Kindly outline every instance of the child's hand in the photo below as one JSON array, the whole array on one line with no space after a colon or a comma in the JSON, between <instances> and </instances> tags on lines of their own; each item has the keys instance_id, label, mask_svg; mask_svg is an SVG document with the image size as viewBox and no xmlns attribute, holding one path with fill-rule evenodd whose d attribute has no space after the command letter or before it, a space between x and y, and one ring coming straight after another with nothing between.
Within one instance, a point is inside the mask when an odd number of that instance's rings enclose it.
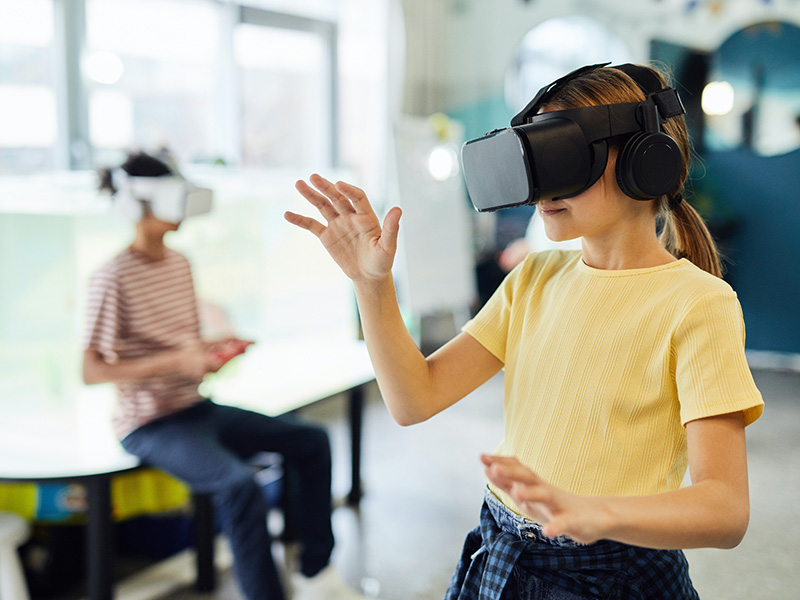
<instances>
[{"instance_id":1,"label":"child's hand","mask_svg":"<svg viewBox=\"0 0 800 600\"><path fill-rule=\"evenodd\" d=\"M296 188L319 212L327 222L327 227L314 219L290 212L285 213L286 221L309 231L319 238L325 248L348 277L355 281L376 281L390 274L395 253L401 212L399 208L392 208L386 216L382 227L367 198L362 190L343 182L335 184L316 174L308 178L316 190L302 181L297 181Z\"/></svg>"},{"instance_id":2,"label":"child's hand","mask_svg":"<svg viewBox=\"0 0 800 600\"><path fill-rule=\"evenodd\" d=\"M233 358L245 352L246 350L253 342L234 338L209 343L207 351L213 360L213 364L217 367L213 370L216 371Z\"/></svg>"},{"instance_id":3,"label":"child's hand","mask_svg":"<svg viewBox=\"0 0 800 600\"><path fill-rule=\"evenodd\" d=\"M199 344L190 346L173 351L172 356L175 374L184 377L191 379L201 379L208 373L217 371L223 364L209 352L205 344Z\"/></svg>"},{"instance_id":4,"label":"child's hand","mask_svg":"<svg viewBox=\"0 0 800 600\"><path fill-rule=\"evenodd\" d=\"M520 512L543 526L543 534L552 538L565 535L580 543L592 543L604 537L603 533L608 523L608 513L603 509L602 499L575 495L551 485L542 479L531 470L520 463L516 458L486 455L482 455L481 460L484 465L486 474L490 482L510 495Z\"/></svg>"}]
</instances>

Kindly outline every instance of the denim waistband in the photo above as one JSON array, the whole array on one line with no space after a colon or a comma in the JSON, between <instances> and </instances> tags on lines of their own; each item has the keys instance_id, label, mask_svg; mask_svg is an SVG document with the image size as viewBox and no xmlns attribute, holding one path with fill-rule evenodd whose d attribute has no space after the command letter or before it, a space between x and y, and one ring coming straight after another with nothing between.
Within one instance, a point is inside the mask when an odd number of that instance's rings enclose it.
<instances>
[{"instance_id":1,"label":"denim waistband","mask_svg":"<svg viewBox=\"0 0 800 600\"><path fill-rule=\"evenodd\" d=\"M571 548L576 548L586 546L566 536L559 536L555 538L549 538L543 534L543 526L514 512L503 503L487 486L485 493L485 501L499 528L508 533L526 541L535 541L558 547Z\"/></svg>"}]
</instances>

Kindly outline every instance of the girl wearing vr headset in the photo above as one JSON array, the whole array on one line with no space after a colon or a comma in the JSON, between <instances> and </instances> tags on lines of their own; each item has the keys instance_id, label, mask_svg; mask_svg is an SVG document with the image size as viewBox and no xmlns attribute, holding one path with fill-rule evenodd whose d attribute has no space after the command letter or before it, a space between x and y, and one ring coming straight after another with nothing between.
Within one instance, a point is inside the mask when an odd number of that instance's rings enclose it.
<instances>
[{"instance_id":1,"label":"girl wearing vr headset","mask_svg":"<svg viewBox=\"0 0 800 600\"><path fill-rule=\"evenodd\" d=\"M296 189L318 210L326 223L287 212L286 220L314 234L354 283L365 336L385 403L401 426L422 422L449 407L505 368L505 436L494 454L481 457L489 482L479 526L468 535L446 599L555 598L696 598L682 548L737 546L746 531L749 515L745 427L761 415L763 404L744 357L742 316L735 293L722 279L715 244L698 214L680 196L688 169L690 146L683 115L664 109L656 133L667 137L680 160L677 176L659 196L643 197L635 188L638 134L606 139L607 162L589 188L558 200L544 195L536 200L548 237L556 241L582 237L582 250L534 253L512 271L484 307L456 337L426 359L404 326L398 307L391 272L402 211L392 207L381 226L363 191L344 182L332 183L315 174ZM592 107L612 113L620 104L653 105L651 97L666 89L663 76L652 67L595 65L577 71L542 90L536 113ZM692 484L683 486L688 466Z\"/></svg>"}]
</instances>

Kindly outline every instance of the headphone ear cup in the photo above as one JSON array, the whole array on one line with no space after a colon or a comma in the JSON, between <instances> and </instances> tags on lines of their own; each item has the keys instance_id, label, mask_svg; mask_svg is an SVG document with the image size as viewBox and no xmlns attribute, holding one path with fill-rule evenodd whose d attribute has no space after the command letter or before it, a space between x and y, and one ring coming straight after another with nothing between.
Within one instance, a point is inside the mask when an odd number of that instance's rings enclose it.
<instances>
[{"instance_id":1,"label":"headphone ear cup","mask_svg":"<svg viewBox=\"0 0 800 600\"><path fill-rule=\"evenodd\" d=\"M674 190L679 185L683 163L680 149L674 139L662 132L641 132L630 137L620 150L617 158L616 173L617 181L622 191L630 197L639 200L648 200L660 197Z\"/></svg>"}]
</instances>

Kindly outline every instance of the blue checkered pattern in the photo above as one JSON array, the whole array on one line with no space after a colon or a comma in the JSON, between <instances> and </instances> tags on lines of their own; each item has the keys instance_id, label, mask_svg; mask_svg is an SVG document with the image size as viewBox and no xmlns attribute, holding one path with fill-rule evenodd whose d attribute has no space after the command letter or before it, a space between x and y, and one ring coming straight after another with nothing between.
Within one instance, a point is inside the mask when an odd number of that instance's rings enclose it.
<instances>
[{"instance_id":1,"label":"blue checkered pattern","mask_svg":"<svg viewBox=\"0 0 800 600\"><path fill-rule=\"evenodd\" d=\"M549 539L542 535L540 526L517 515L504 506L491 492L487 491L487 498L482 508L480 525L467 535L461 559L445 596L445 600L569 600L593 599L614 600L700 600L688 576L688 564L683 552L642 548L605 540L589 545L582 545L566 538Z\"/></svg>"}]
</instances>

